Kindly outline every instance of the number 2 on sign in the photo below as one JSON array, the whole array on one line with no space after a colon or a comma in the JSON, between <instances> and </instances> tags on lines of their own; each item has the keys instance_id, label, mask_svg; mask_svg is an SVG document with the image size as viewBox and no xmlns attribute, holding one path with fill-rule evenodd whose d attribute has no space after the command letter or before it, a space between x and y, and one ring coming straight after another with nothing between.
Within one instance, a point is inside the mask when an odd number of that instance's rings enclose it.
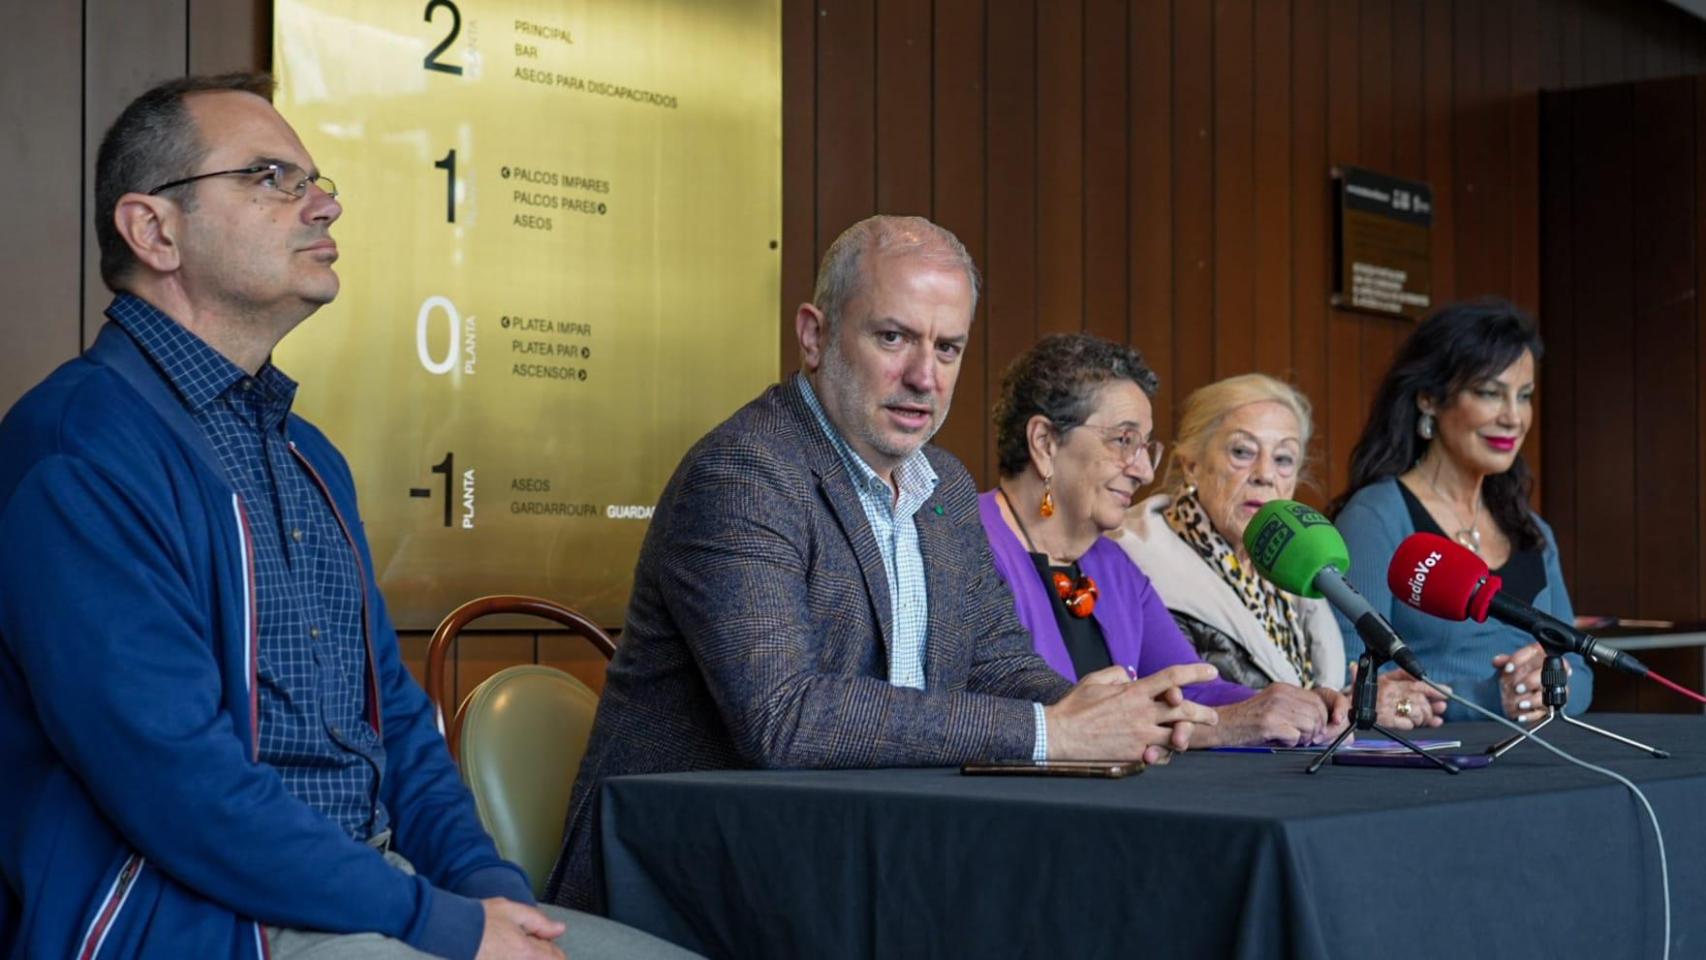
<instances>
[{"instance_id":1,"label":"number 2 on sign","mask_svg":"<svg viewBox=\"0 0 1706 960\"><path fill-rule=\"evenodd\" d=\"M454 43L460 32L461 19L459 10L453 0L430 0L425 9L424 22L432 23L434 11L439 8L447 8L451 16L451 26L449 32L440 43L429 52L422 61L424 69L460 76L464 69L459 65L441 63L438 58Z\"/></svg>"}]
</instances>

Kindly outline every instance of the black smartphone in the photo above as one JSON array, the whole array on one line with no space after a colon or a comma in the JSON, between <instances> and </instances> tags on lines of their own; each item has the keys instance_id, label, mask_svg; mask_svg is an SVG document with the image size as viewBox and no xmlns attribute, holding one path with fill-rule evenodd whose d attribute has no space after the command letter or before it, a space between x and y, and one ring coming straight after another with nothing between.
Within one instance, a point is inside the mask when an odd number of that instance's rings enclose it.
<instances>
[{"instance_id":1,"label":"black smartphone","mask_svg":"<svg viewBox=\"0 0 1706 960\"><path fill-rule=\"evenodd\" d=\"M962 775L1027 776L1051 776L1114 779L1121 778L1142 772L1146 765L1140 761L1012 760L986 760L964 763L960 769Z\"/></svg>"},{"instance_id":2,"label":"black smartphone","mask_svg":"<svg viewBox=\"0 0 1706 960\"><path fill-rule=\"evenodd\" d=\"M1337 765L1345 765L1439 769L1436 765L1426 758L1412 752L1392 753L1379 753L1364 751L1342 751L1333 755L1333 762ZM1432 753L1428 755L1449 762L1460 769L1473 769L1486 767L1492 763L1494 756L1486 753Z\"/></svg>"}]
</instances>

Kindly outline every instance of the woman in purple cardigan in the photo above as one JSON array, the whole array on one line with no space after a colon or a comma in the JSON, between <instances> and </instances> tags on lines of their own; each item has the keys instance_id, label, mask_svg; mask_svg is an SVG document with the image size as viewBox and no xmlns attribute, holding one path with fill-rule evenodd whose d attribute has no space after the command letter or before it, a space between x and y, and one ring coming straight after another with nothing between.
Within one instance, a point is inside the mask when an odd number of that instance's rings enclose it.
<instances>
[{"instance_id":1,"label":"woman in purple cardigan","mask_svg":"<svg viewBox=\"0 0 1706 960\"><path fill-rule=\"evenodd\" d=\"M1030 630L1037 653L1069 680L1117 664L1136 678L1175 664L1200 661L1146 577L1104 533L1119 528L1138 489L1152 480L1162 447L1153 437L1152 396L1159 380L1135 350L1084 333L1048 337L1009 366L995 414L1001 480L997 488L980 495L980 512L998 569L1015 597L1018 616ZM1259 743L1301 745L1333 738L1346 724L1349 702L1336 690L1273 683L1258 692L1221 679L1186 689L1187 698L1219 710L1219 726L1198 728L1191 747Z\"/></svg>"}]
</instances>

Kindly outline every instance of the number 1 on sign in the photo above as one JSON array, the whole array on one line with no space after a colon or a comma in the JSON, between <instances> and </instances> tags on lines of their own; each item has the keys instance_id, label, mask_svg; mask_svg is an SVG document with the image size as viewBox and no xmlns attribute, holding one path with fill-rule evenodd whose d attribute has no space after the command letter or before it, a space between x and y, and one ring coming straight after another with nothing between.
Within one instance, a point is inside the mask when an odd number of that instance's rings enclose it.
<instances>
[{"instance_id":1,"label":"number 1 on sign","mask_svg":"<svg viewBox=\"0 0 1706 960\"><path fill-rule=\"evenodd\" d=\"M443 460L429 469L433 474L442 473L444 477L444 487L445 499L443 507L443 525L448 528L452 526L452 480L454 473L454 459L453 452L447 452Z\"/></svg>"},{"instance_id":2,"label":"number 1 on sign","mask_svg":"<svg viewBox=\"0 0 1706 960\"><path fill-rule=\"evenodd\" d=\"M456 199L455 189L456 183L456 150L452 147L445 156L433 164L435 168L445 170L447 178L446 189L446 197L447 223L456 223L455 209Z\"/></svg>"}]
</instances>

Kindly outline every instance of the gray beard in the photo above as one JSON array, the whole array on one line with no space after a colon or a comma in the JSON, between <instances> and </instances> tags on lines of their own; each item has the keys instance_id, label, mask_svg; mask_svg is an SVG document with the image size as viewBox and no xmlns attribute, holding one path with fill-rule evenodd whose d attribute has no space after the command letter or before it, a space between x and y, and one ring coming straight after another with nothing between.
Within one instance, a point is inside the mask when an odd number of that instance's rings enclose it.
<instances>
[{"instance_id":1,"label":"gray beard","mask_svg":"<svg viewBox=\"0 0 1706 960\"><path fill-rule=\"evenodd\" d=\"M836 385L836 393L847 399L849 405L856 411L871 409L871 398L856 381L851 367L842 356L836 338L831 337L820 370L820 377ZM932 440L946 419L951 403L944 404L928 430L915 446L900 447L886 439L866 420L861 417L853 426L853 432L862 443L897 462L903 461ZM931 404L932 398L904 394L890 399L922 404Z\"/></svg>"}]
</instances>

